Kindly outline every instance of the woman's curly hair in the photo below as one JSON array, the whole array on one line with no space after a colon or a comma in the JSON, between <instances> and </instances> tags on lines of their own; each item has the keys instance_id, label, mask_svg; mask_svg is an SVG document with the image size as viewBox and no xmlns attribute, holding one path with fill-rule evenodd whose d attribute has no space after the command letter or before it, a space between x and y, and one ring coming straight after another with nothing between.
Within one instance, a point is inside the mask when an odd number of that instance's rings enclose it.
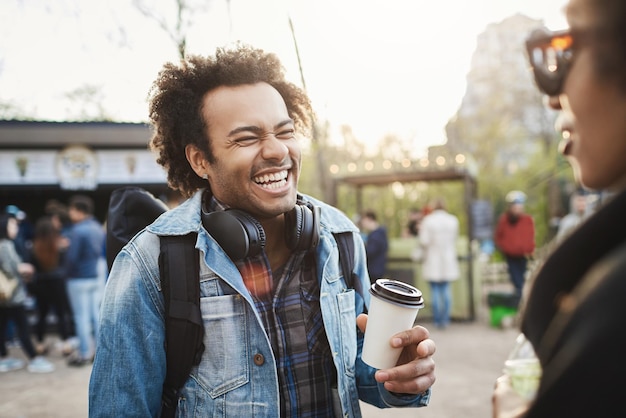
<instances>
[{"instance_id":1,"label":"woman's curly hair","mask_svg":"<svg viewBox=\"0 0 626 418\"><path fill-rule=\"evenodd\" d=\"M264 82L274 87L280 94L285 102L289 115L294 121L297 129L304 134L311 127L313 114L310 100L303 90L285 79L284 70L276 55L238 43L233 49L219 48L213 56L189 56L178 65L166 63L153 84L149 96L149 114L153 127L153 135L150 142L150 148L158 152L157 162L166 168L169 186L188 197L201 188L207 187L207 182L196 175L185 157L185 146L192 144L202 151L209 162L215 162L207 132L207 122L202 115L203 99L208 92L221 86L234 86Z\"/></svg>"}]
</instances>

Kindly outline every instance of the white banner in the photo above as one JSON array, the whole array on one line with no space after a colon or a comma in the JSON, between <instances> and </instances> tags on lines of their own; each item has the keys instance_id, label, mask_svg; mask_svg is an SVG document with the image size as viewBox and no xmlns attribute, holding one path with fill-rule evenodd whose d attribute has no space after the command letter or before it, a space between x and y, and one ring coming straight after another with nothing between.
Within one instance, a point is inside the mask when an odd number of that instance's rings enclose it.
<instances>
[{"instance_id":1,"label":"white banner","mask_svg":"<svg viewBox=\"0 0 626 418\"><path fill-rule=\"evenodd\" d=\"M93 150L85 146L70 146L60 150L0 150L0 185L50 185L59 184L61 188L73 190L93 190L100 184L155 184L166 183L166 174L164 169L156 163L156 156L148 150L131 149L127 150Z\"/></svg>"}]
</instances>

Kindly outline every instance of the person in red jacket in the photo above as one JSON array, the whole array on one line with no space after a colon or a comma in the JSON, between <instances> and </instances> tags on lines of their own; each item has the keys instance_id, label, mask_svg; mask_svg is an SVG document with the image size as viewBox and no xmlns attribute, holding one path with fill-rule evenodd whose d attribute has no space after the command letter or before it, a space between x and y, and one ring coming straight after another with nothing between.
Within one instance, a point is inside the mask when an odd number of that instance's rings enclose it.
<instances>
[{"instance_id":1,"label":"person in red jacket","mask_svg":"<svg viewBox=\"0 0 626 418\"><path fill-rule=\"evenodd\" d=\"M521 294L524 284L528 258L534 251L535 247L534 237L535 233L534 222L532 217L524 212L524 204L526 200L526 195L520 191L512 191L507 194L506 201L508 205L508 209L501 215L498 221L495 233L495 244L505 257L511 282L514 285L516 293Z\"/></svg>"}]
</instances>

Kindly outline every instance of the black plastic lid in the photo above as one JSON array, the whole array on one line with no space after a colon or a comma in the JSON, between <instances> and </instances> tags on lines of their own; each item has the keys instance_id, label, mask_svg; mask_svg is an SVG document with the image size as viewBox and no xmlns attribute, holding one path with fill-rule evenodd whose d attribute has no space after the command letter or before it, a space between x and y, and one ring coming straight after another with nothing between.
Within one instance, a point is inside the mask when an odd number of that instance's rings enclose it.
<instances>
[{"instance_id":1,"label":"black plastic lid","mask_svg":"<svg viewBox=\"0 0 626 418\"><path fill-rule=\"evenodd\" d=\"M414 287L406 283L400 281L389 279L379 279L370 287L370 293L375 296L396 304L405 306L422 308L424 306L424 302L421 291Z\"/></svg>"}]
</instances>

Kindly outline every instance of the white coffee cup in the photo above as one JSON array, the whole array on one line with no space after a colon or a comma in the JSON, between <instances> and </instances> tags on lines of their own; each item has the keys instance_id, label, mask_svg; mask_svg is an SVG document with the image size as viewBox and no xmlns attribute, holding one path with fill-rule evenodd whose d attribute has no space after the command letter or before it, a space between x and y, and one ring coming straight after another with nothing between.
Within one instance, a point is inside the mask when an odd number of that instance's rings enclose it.
<instances>
[{"instance_id":1,"label":"white coffee cup","mask_svg":"<svg viewBox=\"0 0 626 418\"><path fill-rule=\"evenodd\" d=\"M371 301L368 313L368 319L363 343L362 360L367 364L378 369L387 369L395 366L401 353L402 348L391 348L391 337L395 334L412 328L419 311L425 304L420 290L404 282L388 279L379 279L370 287Z\"/></svg>"}]
</instances>

